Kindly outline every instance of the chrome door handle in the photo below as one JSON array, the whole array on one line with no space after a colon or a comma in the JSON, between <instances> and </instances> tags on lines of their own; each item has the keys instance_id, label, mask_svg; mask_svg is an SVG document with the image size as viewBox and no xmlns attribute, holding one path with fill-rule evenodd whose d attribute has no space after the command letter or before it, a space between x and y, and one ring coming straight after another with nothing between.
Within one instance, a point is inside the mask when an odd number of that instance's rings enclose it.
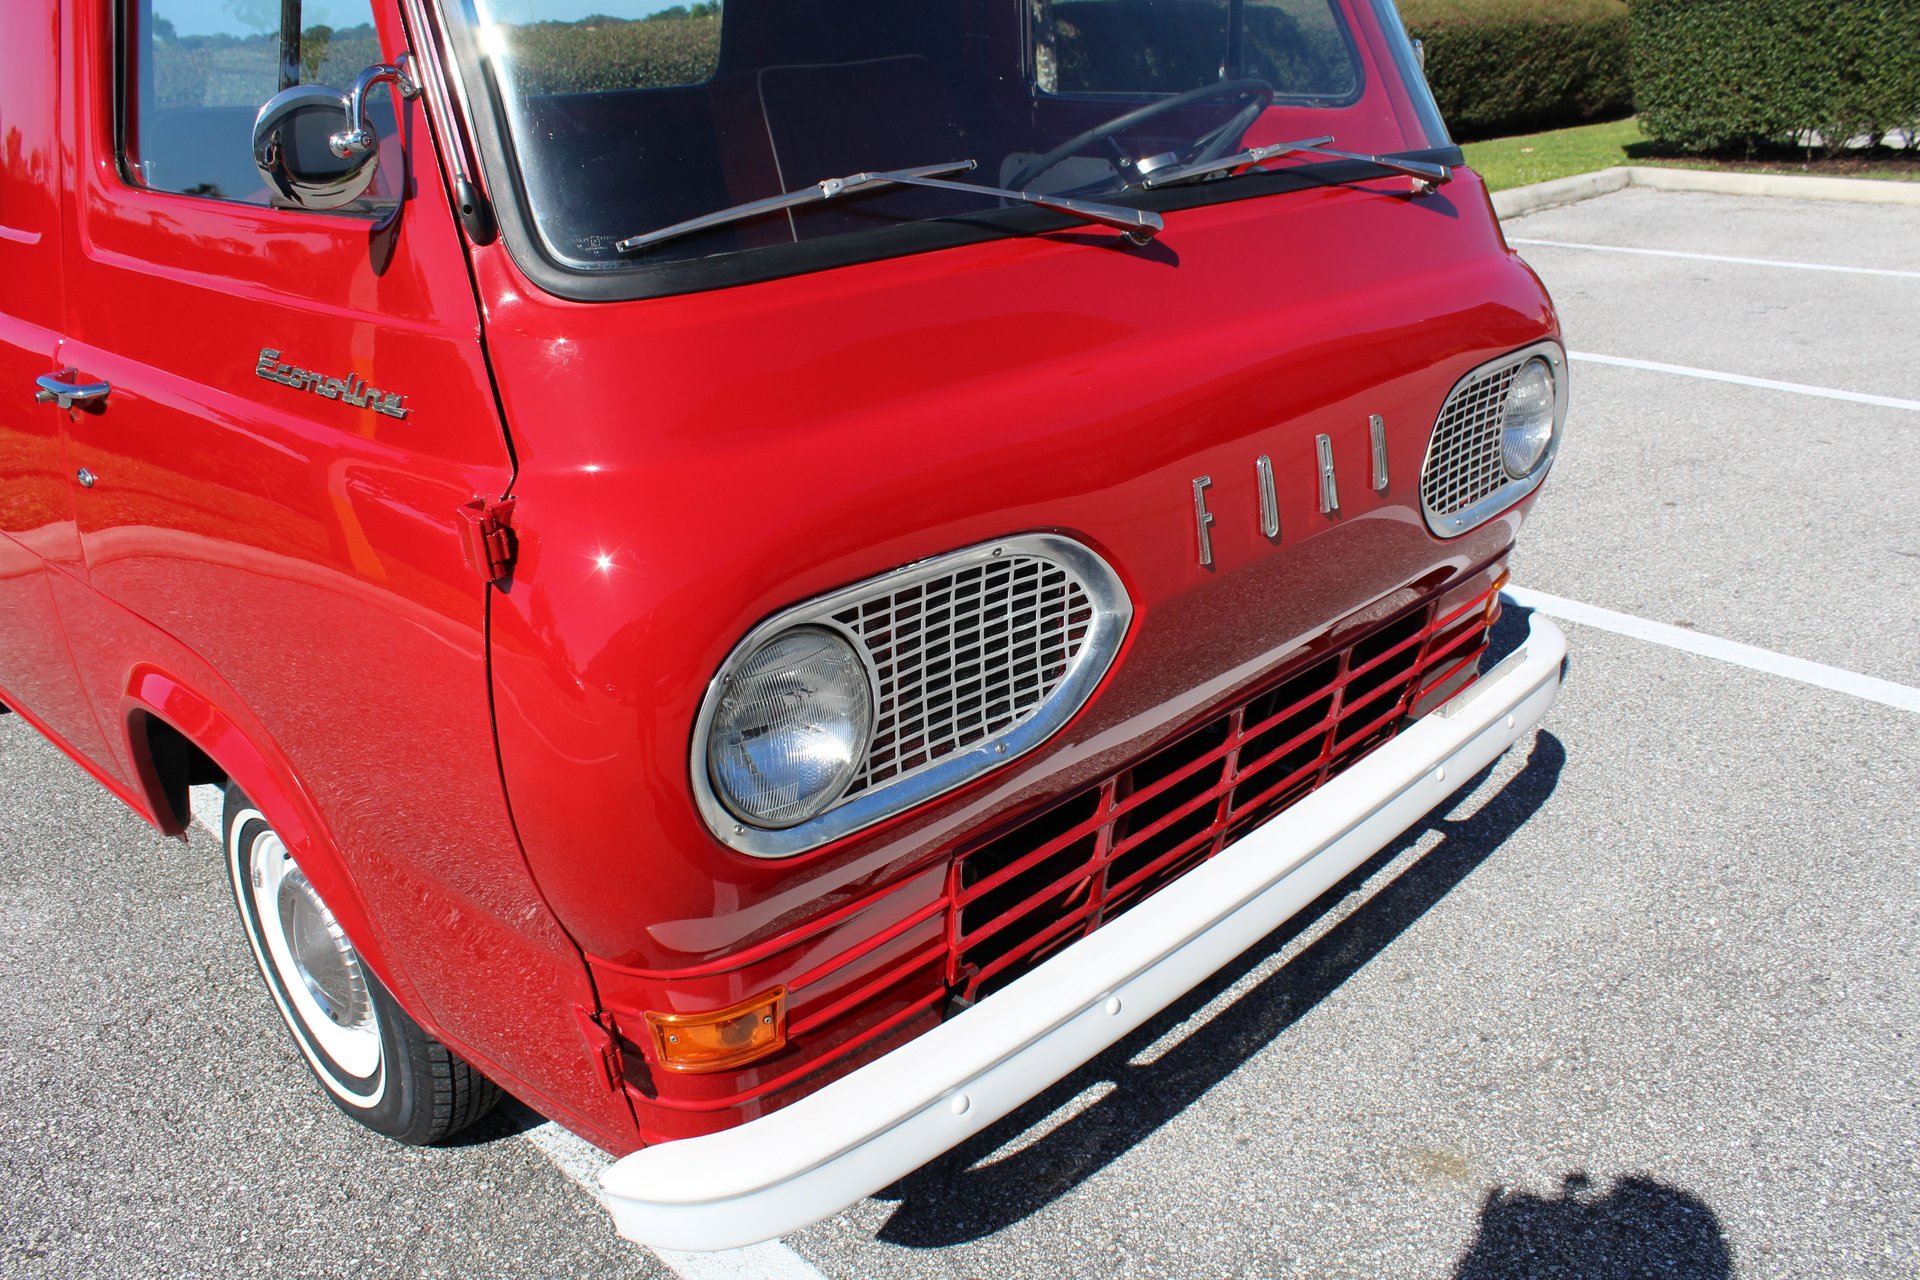
<instances>
[{"instance_id":1,"label":"chrome door handle","mask_svg":"<svg viewBox=\"0 0 1920 1280\"><path fill-rule=\"evenodd\" d=\"M54 404L61 409L96 405L104 402L111 390L110 384L104 381L81 383L66 381L73 376L72 370L58 375L45 375L36 379L37 389L35 396L36 403Z\"/></svg>"}]
</instances>

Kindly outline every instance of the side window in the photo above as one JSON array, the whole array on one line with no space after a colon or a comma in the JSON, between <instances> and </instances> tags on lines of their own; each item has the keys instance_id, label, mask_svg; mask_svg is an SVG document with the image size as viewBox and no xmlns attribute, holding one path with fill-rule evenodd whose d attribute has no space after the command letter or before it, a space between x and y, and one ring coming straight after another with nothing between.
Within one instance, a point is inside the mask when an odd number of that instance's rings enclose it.
<instances>
[{"instance_id":1,"label":"side window","mask_svg":"<svg viewBox=\"0 0 1920 1280\"><path fill-rule=\"evenodd\" d=\"M119 145L123 178L136 187L262 205L272 201L252 158L252 129L257 110L278 92L298 84L322 84L349 91L360 70L383 61L369 0L120 0L122 98ZM382 157L372 188L344 212L372 212L394 204L399 178L392 99L383 86L368 97L370 115L382 139Z\"/></svg>"}]
</instances>

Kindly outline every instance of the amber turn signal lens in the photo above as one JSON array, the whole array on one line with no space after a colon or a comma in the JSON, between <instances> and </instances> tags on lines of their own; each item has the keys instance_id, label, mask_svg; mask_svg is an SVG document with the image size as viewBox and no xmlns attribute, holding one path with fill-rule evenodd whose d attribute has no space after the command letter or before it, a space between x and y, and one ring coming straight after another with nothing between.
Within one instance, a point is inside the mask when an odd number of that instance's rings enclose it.
<instances>
[{"instance_id":1,"label":"amber turn signal lens","mask_svg":"<svg viewBox=\"0 0 1920 1280\"><path fill-rule=\"evenodd\" d=\"M785 1024L786 988L780 986L727 1008L701 1014L668 1014L649 1011L644 1015L652 1033L657 1063L666 1070L693 1073L716 1071L743 1065L779 1050L786 1042Z\"/></svg>"},{"instance_id":2,"label":"amber turn signal lens","mask_svg":"<svg viewBox=\"0 0 1920 1280\"><path fill-rule=\"evenodd\" d=\"M1486 608L1486 624L1491 627L1500 617L1502 613L1501 593L1509 582L1511 571L1503 567L1494 579Z\"/></svg>"}]
</instances>

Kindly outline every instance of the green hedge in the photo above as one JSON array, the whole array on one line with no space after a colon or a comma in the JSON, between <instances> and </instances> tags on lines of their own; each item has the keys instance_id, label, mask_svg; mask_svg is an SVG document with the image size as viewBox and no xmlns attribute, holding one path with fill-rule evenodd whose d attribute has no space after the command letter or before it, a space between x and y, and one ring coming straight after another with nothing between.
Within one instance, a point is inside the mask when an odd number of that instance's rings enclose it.
<instances>
[{"instance_id":1,"label":"green hedge","mask_svg":"<svg viewBox=\"0 0 1920 1280\"><path fill-rule=\"evenodd\" d=\"M245 37L217 36L163 37L152 42L154 105L160 109L218 107L257 108L279 89L279 47L277 33ZM370 25L336 31L318 25L302 33L302 82L348 87L362 68L382 61L377 37Z\"/></svg>"},{"instance_id":2,"label":"green hedge","mask_svg":"<svg viewBox=\"0 0 1920 1280\"><path fill-rule=\"evenodd\" d=\"M588 18L577 22L543 21L507 27L505 37L511 49L519 91L527 94L570 93L702 83L714 74L719 52L720 16L710 5L696 4L690 17L672 11L647 19Z\"/></svg>"},{"instance_id":3,"label":"green hedge","mask_svg":"<svg viewBox=\"0 0 1920 1280\"><path fill-rule=\"evenodd\" d=\"M1483 138L1627 115L1633 106L1627 12L1624 0L1559 0L1558 4L1524 0L1408 0L1400 8L1411 35L1425 41L1428 79L1451 129L1459 139Z\"/></svg>"},{"instance_id":4,"label":"green hedge","mask_svg":"<svg viewBox=\"0 0 1920 1280\"><path fill-rule=\"evenodd\" d=\"M1855 137L1920 126L1920 0L1633 0L1630 16L1637 95L1643 131L1656 141L1692 151L1804 140L1814 133L1836 147Z\"/></svg>"}]
</instances>

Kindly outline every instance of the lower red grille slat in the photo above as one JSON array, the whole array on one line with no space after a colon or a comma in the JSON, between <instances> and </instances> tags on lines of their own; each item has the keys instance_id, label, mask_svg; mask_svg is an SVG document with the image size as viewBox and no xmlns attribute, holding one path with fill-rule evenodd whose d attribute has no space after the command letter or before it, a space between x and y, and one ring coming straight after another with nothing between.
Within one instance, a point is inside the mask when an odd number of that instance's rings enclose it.
<instances>
[{"instance_id":1,"label":"lower red grille slat","mask_svg":"<svg viewBox=\"0 0 1920 1280\"><path fill-rule=\"evenodd\" d=\"M1150 894L1393 737L1423 697L1460 676L1485 650L1497 598L1490 587L1441 614L1432 598L1195 728L1104 782L955 859L948 888L954 915L950 930L949 981L960 998L972 1000L1029 970L1052 953Z\"/></svg>"},{"instance_id":2,"label":"lower red grille slat","mask_svg":"<svg viewBox=\"0 0 1920 1280\"><path fill-rule=\"evenodd\" d=\"M956 891L954 900L962 904L969 903L1003 887L1029 866L1066 851L1074 844L1095 834L1106 820L1097 811L1094 816L1075 824L1065 832L1050 839L1019 863L1011 864L977 882Z\"/></svg>"},{"instance_id":3,"label":"lower red grille slat","mask_svg":"<svg viewBox=\"0 0 1920 1280\"><path fill-rule=\"evenodd\" d=\"M1078 934L1091 915L1091 903L1071 915L1055 918L1040 931L1020 943L1013 949L987 964L979 973L982 981L1021 961L1029 959L1047 945Z\"/></svg>"},{"instance_id":4,"label":"lower red grille slat","mask_svg":"<svg viewBox=\"0 0 1920 1280\"><path fill-rule=\"evenodd\" d=\"M860 958L883 947L897 938L942 912L946 906L944 901L936 900L855 946L831 956L803 975L792 979L786 984L790 993L796 994L827 976L838 972Z\"/></svg>"},{"instance_id":5,"label":"lower red grille slat","mask_svg":"<svg viewBox=\"0 0 1920 1280\"><path fill-rule=\"evenodd\" d=\"M1110 895L1117 898L1125 896L1158 873L1166 869L1203 846L1218 833L1211 827L1206 831L1176 845L1153 861L1135 871L1110 889Z\"/></svg>"},{"instance_id":6,"label":"lower red grille slat","mask_svg":"<svg viewBox=\"0 0 1920 1280\"><path fill-rule=\"evenodd\" d=\"M1284 793L1291 788L1297 787L1306 781L1308 773L1317 773L1321 762L1316 758L1312 764L1295 770L1274 784L1245 801L1236 812L1242 812L1255 809Z\"/></svg>"},{"instance_id":7,"label":"lower red grille slat","mask_svg":"<svg viewBox=\"0 0 1920 1280\"><path fill-rule=\"evenodd\" d=\"M1189 817L1216 802L1233 785L1230 779L1215 783L1142 829L1131 832L1124 839L1115 841L1111 855L1116 858L1132 851L1156 838Z\"/></svg>"},{"instance_id":8,"label":"lower red grille slat","mask_svg":"<svg viewBox=\"0 0 1920 1280\"><path fill-rule=\"evenodd\" d=\"M1322 719L1279 746L1260 755L1251 764L1244 766L1245 775L1257 775L1273 764L1297 751L1316 736L1323 737L1335 722L1330 716Z\"/></svg>"},{"instance_id":9,"label":"lower red grille slat","mask_svg":"<svg viewBox=\"0 0 1920 1280\"><path fill-rule=\"evenodd\" d=\"M796 1017L789 1029L791 1036L802 1036L829 1022L850 1008L865 1004L875 994L898 982L902 971L911 971L936 960L945 950L943 943L913 956L882 972L870 982L823 1008L811 1009L802 1017Z\"/></svg>"},{"instance_id":10,"label":"lower red grille slat","mask_svg":"<svg viewBox=\"0 0 1920 1280\"><path fill-rule=\"evenodd\" d=\"M1048 884L980 927L960 936L959 945L965 947L979 944L1046 902L1065 893L1087 878L1087 867L1083 864Z\"/></svg>"},{"instance_id":11,"label":"lower red grille slat","mask_svg":"<svg viewBox=\"0 0 1920 1280\"><path fill-rule=\"evenodd\" d=\"M1421 689L1422 697L1429 691L1443 685L1471 664L1477 662L1486 647L1482 645Z\"/></svg>"}]
</instances>

